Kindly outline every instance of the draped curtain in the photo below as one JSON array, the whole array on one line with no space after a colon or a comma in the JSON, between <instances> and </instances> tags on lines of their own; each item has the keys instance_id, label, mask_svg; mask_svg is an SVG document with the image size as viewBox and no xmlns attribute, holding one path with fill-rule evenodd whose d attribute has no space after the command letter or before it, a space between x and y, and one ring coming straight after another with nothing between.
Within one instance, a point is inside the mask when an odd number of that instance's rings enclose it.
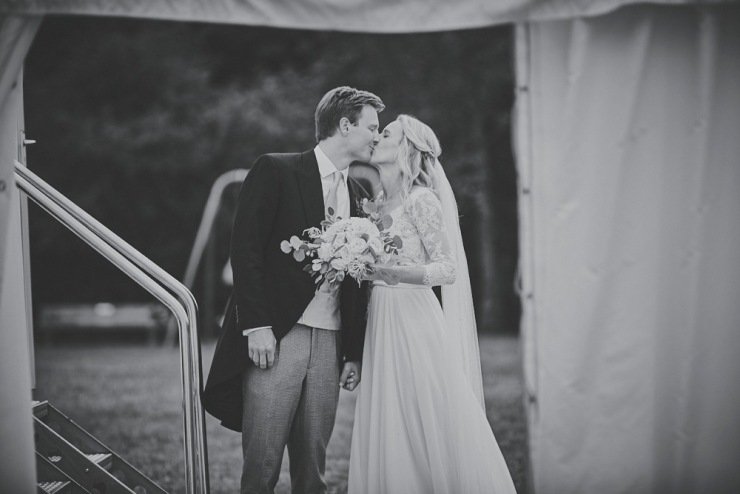
<instances>
[{"instance_id":1,"label":"draped curtain","mask_svg":"<svg viewBox=\"0 0 740 494\"><path fill-rule=\"evenodd\" d=\"M513 22L536 21L601 15L627 5L643 2L644 0L381 0L113 0L3 0L0 4L0 13L45 15L50 14L116 16L185 21L195 21L306 29L376 32L418 32L475 28ZM651 3L671 5L696 3L711 4L729 3L737 0L651 0Z\"/></svg>"},{"instance_id":2,"label":"draped curtain","mask_svg":"<svg viewBox=\"0 0 740 494\"><path fill-rule=\"evenodd\" d=\"M20 79L22 64L40 22L39 17L11 16L0 16L0 389L2 393L0 400L0 477L4 491L18 493L35 493L35 466L32 421L29 406L31 398L31 372L29 336L25 330L26 314L20 231L20 200L13 178L13 164L18 155L19 122L22 122L22 84Z\"/></svg>"},{"instance_id":3,"label":"draped curtain","mask_svg":"<svg viewBox=\"0 0 740 494\"><path fill-rule=\"evenodd\" d=\"M13 160L17 158L17 137L18 133L17 124L21 90L17 83L24 59L40 22L40 17L20 16L0 16L0 259L4 258L7 237L5 234L8 220L10 200L14 186L12 168ZM3 273L0 263L0 291L2 286Z\"/></svg>"},{"instance_id":4,"label":"draped curtain","mask_svg":"<svg viewBox=\"0 0 740 494\"><path fill-rule=\"evenodd\" d=\"M522 289L524 312L522 328L534 488L537 493L705 493L740 492L737 464L740 452L740 287L740 28L740 8L670 8L636 5L602 17L530 24L518 28L518 95L516 147L520 186Z\"/></svg>"}]
</instances>

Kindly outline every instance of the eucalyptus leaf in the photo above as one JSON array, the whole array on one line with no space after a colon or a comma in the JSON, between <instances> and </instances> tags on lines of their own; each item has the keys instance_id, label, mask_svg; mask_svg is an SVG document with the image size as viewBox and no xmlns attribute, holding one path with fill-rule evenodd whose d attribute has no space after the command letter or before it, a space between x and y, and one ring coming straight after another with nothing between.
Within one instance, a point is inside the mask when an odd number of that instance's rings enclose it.
<instances>
[{"instance_id":1,"label":"eucalyptus leaf","mask_svg":"<svg viewBox=\"0 0 740 494\"><path fill-rule=\"evenodd\" d=\"M378 205L375 203L371 201L367 200L365 200L362 206L363 211L368 214L372 214L377 212L378 210Z\"/></svg>"},{"instance_id":2,"label":"eucalyptus leaf","mask_svg":"<svg viewBox=\"0 0 740 494\"><path fill-rule=\"evenodd\" d=\"M386 214L380 219L380 223L383 230L386 230L390 228L393 224L393 219L390 215Z\"/></svg>"}]
</instances>

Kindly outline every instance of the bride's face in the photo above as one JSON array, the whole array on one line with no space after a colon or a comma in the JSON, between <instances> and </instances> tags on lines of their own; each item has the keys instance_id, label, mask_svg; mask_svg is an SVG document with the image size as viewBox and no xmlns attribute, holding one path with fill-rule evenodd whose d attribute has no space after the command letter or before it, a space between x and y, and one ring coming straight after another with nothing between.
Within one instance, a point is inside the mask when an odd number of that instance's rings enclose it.
<instances>
[{"instance_id":1,"label":"bride's face","mask_svg":"<svg viewBox=\"0 0 740 494\"><path fill-rule=\"evenodd\" d=\"M391 165L395 163L403 136L401 125L397 120L389 124L385 127L375 148L371 157L370 164L377 166Z\"/></svg>"}]
</instances>

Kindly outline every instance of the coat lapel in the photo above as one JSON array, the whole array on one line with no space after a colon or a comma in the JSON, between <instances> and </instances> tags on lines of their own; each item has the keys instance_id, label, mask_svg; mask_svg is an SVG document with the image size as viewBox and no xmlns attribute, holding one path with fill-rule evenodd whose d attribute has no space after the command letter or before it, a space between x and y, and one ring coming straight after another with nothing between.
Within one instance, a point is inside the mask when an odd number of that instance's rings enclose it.
<instances>
[{"instance_id":1,"label":"coat lapel","mask_svg":"<svg viewBox=\"0 0 740 494\"><path fill-rule=\"evenodd\" d=\"M302 153L301 158L301 164L297 173L298 185L301 197L307 227L318 227L325 217L321 179L318 168L318 164L313 149Z\"/></svg>"},{"instance_id":2,"label":"coat lapel","mask_svg":"<svg viewBox=\"0 0 740 494\"><path fill-rule=\"evenodd\" d=\"M350 176L347 181L349 194L350 206L350 216L365 216L365 214L361 207L362 201L365 199L370 199L372 194L357 180Z\"/></svg>"},{"instance_id":3,"label":"coat lapel","mask_svg":"<svg viewBox=\"0 0 740 494\"><path fill-rule=\"evenodd\" d=\"M350 210L350 217L360 216L359 211L359 203L358 201L362 198L358 195L358 191L356 190L359 186L356 181L349 176L347 182L348 186Z\"/></svg>"}]
</instances>

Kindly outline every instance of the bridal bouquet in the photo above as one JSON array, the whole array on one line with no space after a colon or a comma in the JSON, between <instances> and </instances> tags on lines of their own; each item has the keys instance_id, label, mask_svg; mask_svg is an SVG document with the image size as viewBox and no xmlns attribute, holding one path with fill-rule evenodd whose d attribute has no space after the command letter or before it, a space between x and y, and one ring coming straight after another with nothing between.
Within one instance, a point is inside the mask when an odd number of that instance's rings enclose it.
<instances>
[{"instance_id":1,"label":"bridal bouquet","mask_svg":"<svg viewBox=\"0 0 740 494\"><path fill-rule=\"evenodd\" d=\"M292 254L296 261L303 262L309 257L313 260L303 268L313 276L317 285L326 280L332 285L340 283L349 275L360 283L364 275L369 273L372 264L385 262L392 254L397 254L403 243L398 236L391 237L387 231L393 221L389 215L380 216L376 204L366 200L361 204L366 217L334 218L334 211L329 207L329 213L326 220L322 221L320 227L312 227L303 231L303 239L295 236L281 242L280 249L287 254Z\"/></svg>"}]
</instances>

